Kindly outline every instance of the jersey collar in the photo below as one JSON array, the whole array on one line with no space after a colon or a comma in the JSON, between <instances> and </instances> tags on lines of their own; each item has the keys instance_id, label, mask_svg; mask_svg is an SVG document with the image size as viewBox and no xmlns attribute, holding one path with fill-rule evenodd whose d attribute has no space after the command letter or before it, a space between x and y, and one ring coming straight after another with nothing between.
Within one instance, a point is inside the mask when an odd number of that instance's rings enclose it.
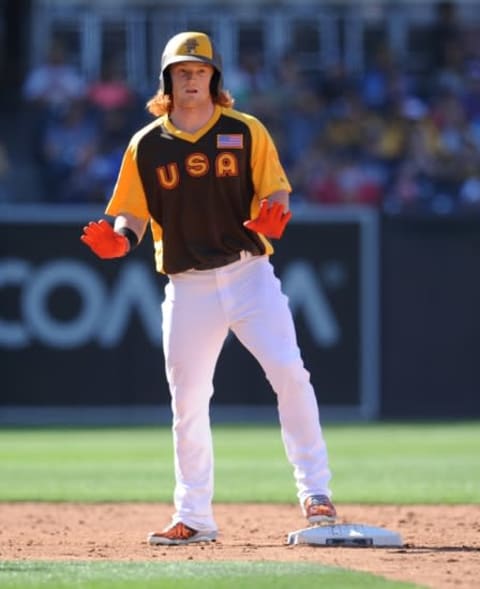
<instances>
[{"instance_id":1,"label":"jersey collar","mask_svg":"<svg viewBox=\"0 0 480 589\"><path fill-rule=\"evenodd\" d=\"M222 110L219 105L215 105L215 108L211 118L209 120L205 125L192 134L179 129L173 124L168 116L165 117L165 121L164 125L169 134L178 138L194 143L204 135L216 124L220 117Z\"/></svg>"}]
</instances>

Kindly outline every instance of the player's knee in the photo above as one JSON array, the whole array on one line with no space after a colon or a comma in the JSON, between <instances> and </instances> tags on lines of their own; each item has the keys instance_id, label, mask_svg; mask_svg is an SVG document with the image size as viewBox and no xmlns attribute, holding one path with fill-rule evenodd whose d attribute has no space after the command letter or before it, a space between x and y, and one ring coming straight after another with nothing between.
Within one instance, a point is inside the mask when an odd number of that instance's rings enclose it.
<instances>
[{"instance_id":1,"label":"player's knee","mask_svg":"<svg viewBox=\"0 0 480 589\"><path fill-rule=\"evenodd\" d=\"M310 384L310 374L305 368L302 361L298 359L279 362L268 371L267 377L274 391L277 395L301 390Z\"/></svg>"}]
</instances>

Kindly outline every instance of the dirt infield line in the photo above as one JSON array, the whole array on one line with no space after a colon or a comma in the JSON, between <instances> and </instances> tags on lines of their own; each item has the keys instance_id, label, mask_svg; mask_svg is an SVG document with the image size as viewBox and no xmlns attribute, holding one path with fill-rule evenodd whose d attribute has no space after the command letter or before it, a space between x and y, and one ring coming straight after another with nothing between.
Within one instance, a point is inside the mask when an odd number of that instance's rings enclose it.
<instances>
[{"instance_id":1,"label":"dirt infield line","mask_svg":"<svg viewBox=\"0 0 480 589\"><path fill-rule=\"evenodd\" d=\"M368 572L388 578L416 583L434 589L473 589L479 586L480 570L480 507L473 505L449 506L338 505L341 523L369 524L395 530L401 534L406 546L399 549L296 546L287 546L288 532L306 527L297 505L245 504L219 504L214 507L220 531L217 543L179 547L150 547L145 540L147 532L167 525L171 514L171 505L148 503L104 503L100 504L52 503L0 503L0 560L128 560L255 561L311 562Z\"/></svg>"}]
</instances>

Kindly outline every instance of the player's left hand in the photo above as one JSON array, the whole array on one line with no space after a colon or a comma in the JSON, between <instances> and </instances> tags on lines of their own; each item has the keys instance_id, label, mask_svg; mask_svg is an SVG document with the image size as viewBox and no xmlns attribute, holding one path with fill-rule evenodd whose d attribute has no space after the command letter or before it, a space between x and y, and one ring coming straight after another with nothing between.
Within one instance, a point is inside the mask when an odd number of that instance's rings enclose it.
<instances>
[{"instance_id":1,"label":"player's left hand","mask_svg":"<svg viewBox=\"0 0 480 589\"><path fill-rule=\"evenodd\" d=\"M244 226L253 231L261 233L270 238L278 239L282 236L286 226L292 216L291 210L284 213L284 205L275 201L271 203L267 199L263 199L260 206L260 211L258 216L256 219L245 221Z\"/></svg>"}]
</instances>

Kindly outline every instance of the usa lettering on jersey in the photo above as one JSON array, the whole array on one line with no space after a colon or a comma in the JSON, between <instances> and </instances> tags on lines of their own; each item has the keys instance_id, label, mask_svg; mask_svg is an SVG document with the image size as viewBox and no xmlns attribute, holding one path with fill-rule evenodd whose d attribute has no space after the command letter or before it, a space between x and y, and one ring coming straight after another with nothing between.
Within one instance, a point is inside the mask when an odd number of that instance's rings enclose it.
<instances>
[{"instance_id":1,"label":"usa lettering on jersey","mask_svg":"<svg viewBox=\"0 0 480 589\"><path fill-rule=\"evenodd\" d=\"M227 152L220 152L214 160L214 165L215 175L218 177L235 176L239 176L239 166L237 157L233 153ZM180 183L181 177L178 165L175 161L168 164L156 168L157 179L161 187L167 190L174 190ZM207 155L202 153L197 152L188 156L185 161L185 171L190 177L197 178L204 176L209 172L211 165Z\"/></svg>"}]
</instances>

